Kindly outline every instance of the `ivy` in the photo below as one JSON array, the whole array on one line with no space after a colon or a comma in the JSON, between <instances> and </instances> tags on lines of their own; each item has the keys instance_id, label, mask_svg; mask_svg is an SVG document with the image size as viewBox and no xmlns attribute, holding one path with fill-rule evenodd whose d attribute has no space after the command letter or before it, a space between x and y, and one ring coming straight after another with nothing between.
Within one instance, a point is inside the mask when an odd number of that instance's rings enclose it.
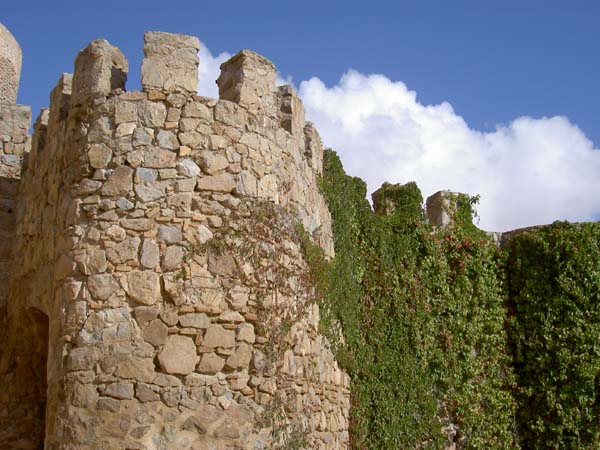
<instances>
[{"instance_id":1,"label":"ivy","mask_svg":"<svg viewBox=\"0 0 600 450\"><path fill-rule=\"evenodd\" d=\"M515 407L509 389L513 382L506 345L503 272L501 251L471 223L476 198L457 198L457 226L436 233L426 223L422 207L423 199L417 186L413 182L402 186L386 184L373 195L375 213L366 200L366 187L362 180L347 176L336 153L326 151L321 189L332 214L336 255L334 260L317 270L315 278L323 299L323 329L333 341L339 360L352 379L351 441L355 449L442 448L454 441L461 448L486 449L511 448L515 446L513 419Z\"/></svg>"},{"instance_id":2,"label":"ivy","mask_svg":"<svg viewBox=\"0 0 600 450\"><path fill-rule=\"evenodd\" d=\"M539 449L600 449L600 224L571 224L564 222L556 222L550 226L517 235L509 241L507 266L510 302L510 341L514 357L514 365L518 380L518 389L515 394L518 401L518 422L524 448Z\"/></svg>"},{"instance_id":3,"label":"ivy","mask_svg":"<svg viewBox=\"0 0 600 450\"><path fill-rule=\"evenodd\" d=\"M330 338L339 361L352 379L351 444L353 449L444 448L454 444L456 449L600 449L600 224L572 224L559 222L513 234L503 249L472 223L478 198L460 194L449 200L453 220L450 226L433 230L425 221L421 194L416 184L394 185L386 183L373 194L373 210L366 200L366 185L362 180L346 175L337 154L329 150L325 152L321 189L332 215L336 257L329 262L306 236L303 247L311 272L311 282L320 294L322 307L322 331Z\"/></svg>"}]
</instances>

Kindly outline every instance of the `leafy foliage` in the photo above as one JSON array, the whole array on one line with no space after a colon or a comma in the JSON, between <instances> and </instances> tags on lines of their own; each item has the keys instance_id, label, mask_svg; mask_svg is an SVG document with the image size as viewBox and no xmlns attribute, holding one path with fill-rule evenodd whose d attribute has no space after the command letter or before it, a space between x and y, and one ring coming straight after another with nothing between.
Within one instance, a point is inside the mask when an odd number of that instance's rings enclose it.
<instances>
[{"instance_id":1,"label":"leafy foliage","mask_svg":"<svg viewBox=\"0 0 600 450\"><path fill-rule=\"evenodd\" d=\"M501 252L471 221L475 199L458 197L457 226L435 232L425 223L420 192L414 182L399 186L386 184L374 196L375 214L365 199L366 187L362 180L346 176L336 153L327 150L321 188L332 214L336 254L335 259L327 264L320 263L314 274L323 298L323 329L334 342L340 362L350 375L353 383L352 444L355 449L443 448L445 443L456 442L460 448L489 449L513 448L515 444L513 429L514 404L508 388L513 382L506 350L505 317Z\"/></svg>"},{"instance_id":2,"label":"leafy foliage","mask_svg":"<svg viewBox=\"0 0 600 450\"><path fill-rule=\"evenodd\" d=\"M517 391L519 431L525 448L538 449L600 449L600 224L573 224L557 222L553 225L514 236L509 244L507 269L510 295L510 340L514 356L514 364L519 386Z\"/></svg>"}]
</instances>

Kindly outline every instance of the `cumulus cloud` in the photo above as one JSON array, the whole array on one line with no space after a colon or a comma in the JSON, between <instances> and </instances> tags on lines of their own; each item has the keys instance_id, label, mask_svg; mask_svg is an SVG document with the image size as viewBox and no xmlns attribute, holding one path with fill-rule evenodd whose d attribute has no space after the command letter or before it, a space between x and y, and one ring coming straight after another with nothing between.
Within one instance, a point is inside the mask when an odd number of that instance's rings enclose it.
<instances>
[{"instance_id":1,"label":"cumulus cloud","mask_svg":"<svg viewBox=\"0 0 600 450\"><path fill-rule=\"evenodd\" d=\"M469 127L447 102L436 105L425 105L418 102L417 94L400 81L393 81L382 75L366 75L349 69L335 86L327 87L318 77L299 83L299 93L304 103L308 118L316 124L325 144L338 152L348 173L362 178L367 182L370 193L385 181L403 183L416 180L425 197L443 189L481 195L479 214L481 228L501 231L559 220L582 221L597 220L600 215L600 152L577 126L564 117L520 117L508 124L498 125L494 132L480 132Z\"/></svg>"},{"instance_id":2,"label":"cumulus cloud","mask_svg":"<svg viewBox=\"0 0 600 450\"><path fill-rule=\"evenodd\" d=\"M318 77L300 83L300 93L310 118L316 123L325 143L338 151L347 171L366 180L371 191L377 189L384 181L399 182L416 181L426 196L443 189L482 195L478 209L481 219L480 226L486 229L503 230L560 220L583 221L598 218L600 208L600 152L577 126L564 117L539 118L521 117L506 125L497 126L494 132L484 133L471 129L449 104L425 105L419 103L416 93L410 90L401 82L395 82L382 75L366 75L349 70L335 86L327 87Z\"/></svg>"},{"instance_id":3,"label":"cumulus cloud","mask_svg":"<svg viewBox=\"0 0 600 450\"><path fill-rule=\"evenodd\" d=\"M212 54L205 44L201 42L200 44L199 57L199 77L198 94L204 96L214 98L218 98L218 88L216 84L216 81L220 74L220 65L232 56L231 53L223 52L215 56Z\"/></svg>"},{"instance_id":4,"label":"cumulus cloud","mask_svg":"<svg viewBox=\"0 0 600 450\"><path fill-rule=\"evenodd\" d=\"M212 53L205 44L201 42L200 49L198 53L199 57L198 80L199 81L198 90L199 95L214 98L218 98L218 88L216 81L220 74L220 65L234 55L227 52L223 52L215 56ZM277 73L276 85L294 85L292 77L290 76L283 77L280 73Z\"/></svg>"}]
</instances>

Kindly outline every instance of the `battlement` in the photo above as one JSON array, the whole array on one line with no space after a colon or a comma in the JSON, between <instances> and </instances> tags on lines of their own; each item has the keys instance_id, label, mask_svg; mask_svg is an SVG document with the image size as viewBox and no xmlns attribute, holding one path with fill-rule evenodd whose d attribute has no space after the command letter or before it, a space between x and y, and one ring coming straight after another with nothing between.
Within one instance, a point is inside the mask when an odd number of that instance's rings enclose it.
<instances>
[{"instance_id":1,"label":"battlement","mask_svg":"<svg viewBox=\"0 0 600 450\"><path fill-rule=\"evenodd\" d=\"M301 254L297 221L331 257L333 248L330 214L316 184L322 169L323 148L316 129L305 121L302 103L291 87L275 87L275 66L264 57L245 49L223 64L219 83L220 99L210 99L196 94L199 40L195 37L150 31L144 37L141 91L126 91L128 61L121 51L105 40L95 40L77 54L73 75L62 74L50 96L50 107L38 116L15 203L10 273L5 314L0 314L5 345L0 358L0 392L11 393L0 397L0 447L66 449L117 448L145 449L272 448L302 437L315 450L348 447L349 379L337 364L318 328L319 312L306 276L307 264ZM14 131L17 125L7 119L5 125Z\"/></svg>"}]
</instances>

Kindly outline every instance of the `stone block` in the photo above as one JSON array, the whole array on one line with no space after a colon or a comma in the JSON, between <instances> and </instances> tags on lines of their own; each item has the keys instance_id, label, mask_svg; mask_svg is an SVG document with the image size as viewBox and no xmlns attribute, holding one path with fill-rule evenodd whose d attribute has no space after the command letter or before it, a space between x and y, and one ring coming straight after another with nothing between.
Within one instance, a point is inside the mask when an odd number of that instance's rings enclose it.
<instances>
[{"instance_id":1,"label":"stone block","mask_svg":"<svg viewBox=\"0 0 600 450\"><path fill-rule=\"evenodd\" d=\"M115 89L124 89L128 70L128 61L120 50L102 38L92 42L84 49L79 52L75 62L75 69L73 77L73 85L72 104L84 104L95 97L107 96Z\"/></svg>"},{"instance_id":2,"label":"stone block","mask_svg":"<svg viewBox=\"0 0 600 450\"><path fill-rule=\"evenodd\" d=\"M460 197L466 195L464 194L448 191L439 191L426 199L426 207L427 217L431 226L442 227L450 225L454 220L458 206L457 202Z\"/></svg>"},{"instance_id":3,"label":"stone block","mask_svg":"<svg viewBox=\"0 0 600 450\"><path fill-rule=\"evenodd\" d=\"M193 372L199 359L196 353L196 346L191 338L179 335L171 335L167 340L162 350L158 356L159 363L165 372L173 374L187 375Z\"/></svg>"},{"instance_id":4,"label":"stone block","mask_svg":"<svg viewBox=\"0 0 600 450\"><path fill-rule=\"evenodd\" d=\"M198 38L186 35L161 32L146 32L144 36L144 59L142 65L142 87L144 91L156 90L166 92L196 93L198 85L198 52L200 45Z\"/></svg>"},{"instance_id":5,"label":"stone block","mask_svg":"<svg viewBox=\"0 0 600 450\"><path fill-rule=\"evenodd\" d=\"M219 98L234 102L254 113L261 112L274 117L277 113L276 96L276 69L272 62L266 58L250 50L242 50L221 65L221 73L217 81L219 89Z\"/></svg>"}]
</instances>

